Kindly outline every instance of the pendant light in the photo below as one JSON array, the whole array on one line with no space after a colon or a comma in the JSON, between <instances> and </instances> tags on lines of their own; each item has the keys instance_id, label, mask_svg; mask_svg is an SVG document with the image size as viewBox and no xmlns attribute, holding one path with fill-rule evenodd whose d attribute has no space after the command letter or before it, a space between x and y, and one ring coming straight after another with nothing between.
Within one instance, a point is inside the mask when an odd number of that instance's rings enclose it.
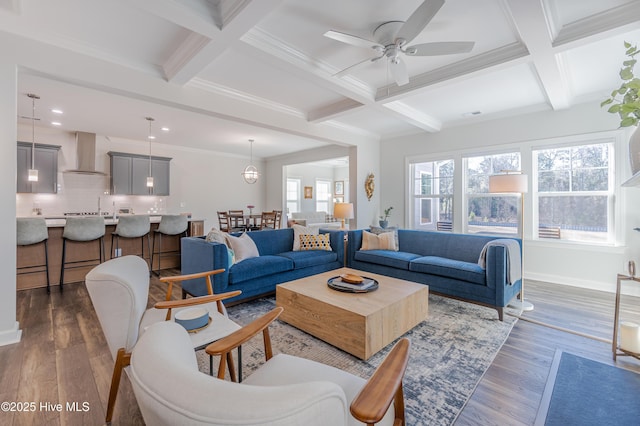
<instances>
[{"instance_id":1,"label":"pendant light","mask_svg":"<svg viewBox=\"0 0 640 426\"><path fill-rule=\"evenodd\" d=\"M254 140L249 138L250 146L250 165L247 166L242 173L244 179L246 183L253 184L258 181L259 175L257 168L253 165L252 150Z\"/></svg>"},{"instance_id":2,"label":"pendant light","mask_svg":"<svg viewBox=\"0 0 640 426\"><path fill-rule=\"evenodd\" d=\"M33 182L38 182L38 170L35 169L35 100L41 98L35 94L30 93L26 95L32 99L32 114L31 118L32 124L32 140L31 163L31 167L28 171L28 181Z\"/></svg>"},{"instance_id":3,"label":"pendant light","mask_svg":"<svg viewBox=\"0 0 640 426\"><path fill-rule=\"evenodd\" d=\"M151 145L151 140L155 139L155 136L152 135L152 131L151 129L152 123L155 119L151 117L146 117L146 121L147 119L149 123L149 131L148 135L149 145L149 169L148 176L146 182L146 186L149 188L153 188L154 184L154 179L152 175L152 168Z\"/></svg>"}]
</instances>

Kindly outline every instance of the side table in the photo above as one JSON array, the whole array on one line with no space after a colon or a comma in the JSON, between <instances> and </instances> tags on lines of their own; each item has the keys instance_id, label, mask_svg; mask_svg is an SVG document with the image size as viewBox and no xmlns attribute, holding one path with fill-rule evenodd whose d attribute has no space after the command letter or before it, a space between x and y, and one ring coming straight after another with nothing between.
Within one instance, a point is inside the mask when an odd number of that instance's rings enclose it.
<instances>
[{"instance_id":1,"label":"side table","mask_svg":"<svg viewBox=\"0 0 640 426\"><path fill-rule=\"evenodd\" d=\"M613 337L612 344L613 360L615 361L618 356L630 356L640 360L640 353L628 351L619 347L618 342L619 316L621 293L621 283L624 281L631 281L640 283L640 278L621 274L617 274L616 294L615 303L615 309L613 329Z\"/></svg>"}]
</instances>

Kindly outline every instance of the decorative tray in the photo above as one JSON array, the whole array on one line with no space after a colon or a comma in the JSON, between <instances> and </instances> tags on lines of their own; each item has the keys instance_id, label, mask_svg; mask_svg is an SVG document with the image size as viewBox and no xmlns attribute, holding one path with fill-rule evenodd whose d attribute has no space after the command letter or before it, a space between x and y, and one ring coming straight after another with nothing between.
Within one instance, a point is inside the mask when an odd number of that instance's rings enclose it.
<instances>
[{"instance_id":1,"label":"decorative tray","mask_svg":"<svg viewBox=\"0 0 640 426\"><path fill-rule=\"evenodd\" d=\"M365 277L361 277L363 281L359 284L355 284L348 282L344 281L342 276L331 277L327 282L327 285L332 289L339 291L353 293L365 293L374 291L378 289L379 285L377 280L371 278Z\"/></svg>"}]
</instances>

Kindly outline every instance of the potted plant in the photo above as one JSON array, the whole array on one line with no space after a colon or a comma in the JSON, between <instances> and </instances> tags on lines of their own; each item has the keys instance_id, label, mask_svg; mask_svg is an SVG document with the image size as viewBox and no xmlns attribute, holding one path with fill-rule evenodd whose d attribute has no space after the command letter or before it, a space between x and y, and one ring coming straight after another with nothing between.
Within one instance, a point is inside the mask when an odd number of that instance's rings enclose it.
<instances>
[{"instance_id":1,"label":"potted plant","mask_svg":"<svg viewBox=\"0 0 640 426\"><path fill-rule=\"evenodd\" d=\"M386 228L388 225L388 220L387 220L390 215L390 213L393 208L394 207L389 207L383 211L384 214L378 217L380 218L379 222L379 226L382 228Z\"/></svg>"},{"instance_id":2,"label":"potted plant","mask_svg":"<svg viewBox=\"0 0 640 426\"><path fill-rule=\"evenodd\" d=\"M623 67L619 73L620 77L623 81L620 87L612 92L610 97L606 99L601 103L601 107L609 105L608 112L620 115L620 127L637 126L640 120L640 79L634 76L634 67L638 61L634 58L640 51L625 40L624 44L627 58L623 63ZM629 144L629 150L632 172L634 174L640 171L640 132L636 129L632 135Z\"/></svg>"}]
</instances>

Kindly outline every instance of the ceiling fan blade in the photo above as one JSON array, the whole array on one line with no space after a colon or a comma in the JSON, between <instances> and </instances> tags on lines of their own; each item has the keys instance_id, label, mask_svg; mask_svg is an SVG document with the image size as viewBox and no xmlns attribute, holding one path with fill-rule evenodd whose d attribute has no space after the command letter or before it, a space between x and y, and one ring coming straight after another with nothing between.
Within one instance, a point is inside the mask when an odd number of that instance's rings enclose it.
<instances>
[{"instance_id":1,"label":"ceiling fan blade","mask_svg":"<svg viewBox=\"0 0 640 426\"><path fill-rule=\"evenodd\" d=\"M407 47L404 51L407 56L430 56L454 54L467 53L471 51L476 43L473 42L433 42L429 43L420 44Z\"/></svg>"},{"instance_id":2,"label":"ceiling fan blade","mask_svg":"<svg viewBox=\"0 0 640 426\"><path fill-rule=\"evenodd\" d=\"M444 0L425 0L413 13L405 22L396 35L396 39L403 39L407 44L422 32L422 31L444 4Z\"/></svg>"},{"instance_id":3,"label":"ceiling fan blade","mask_svg":"<svg viewBox=\"0 0 640 426\"><path fill-rule=\"evenodd\" d=\"M356 36L332 30L325 32L324 36L347 44L359 47L370 48L374 49L378 47L383 49L385 47L374 41L367 40L363 38Z\"/></svg>"},{"instance_id":4,"label":"ceiling fan blade","mask_svg":"<svg viewBox=\"0 0 640 426\"><path fill-rule=\"evenodd\" d=\"M358 68L368 63L378 61L382 56L379 57L369 58L359 62L346 68L342 70L337 73L333 74L334 77L341 77Z\"/></svg>"},{"instance_id":5,"label":"ceiling fan blade","mask_svg":"<svg viewBox=\"0 0 640 426\"><path fill-rule=\"evenodd\" d=\"M397 59L389 61L389 65L391 73L397 85L400 86L407 84L409 81L408 71L407 70L406 65L399 57Z\"/></svg>"}]
</instances>

